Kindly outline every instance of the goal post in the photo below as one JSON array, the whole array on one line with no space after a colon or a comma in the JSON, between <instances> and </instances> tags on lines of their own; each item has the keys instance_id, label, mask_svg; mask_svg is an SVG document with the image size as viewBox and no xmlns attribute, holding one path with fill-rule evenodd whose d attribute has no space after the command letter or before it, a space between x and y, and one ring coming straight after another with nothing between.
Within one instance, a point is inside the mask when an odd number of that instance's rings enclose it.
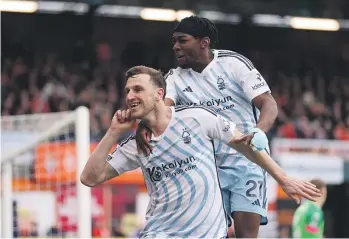
<instances>
[{"instance_id":1,"label":"goal post","mask_svg":"<svg viewBox=\"0 0 349 239\"><path fill-rule=\"evenodd\" d=\"M12 238L15 234L20 237L21 233L31 233L36 232L39 237L50 236L49 231L52 226L69 236L83 238L91 238L92 231L91 226L92 222L91 207L91 189L81 184L80 175L90 153L90 118L88 108L81 106L74 111L54 113L25 115L1 116L1 149L1 237L6 238ZM69 195L64 194L63 188L68 188ZM60 199L64 197L69 198L64 202Z\"/></svg>"}]
</instances>

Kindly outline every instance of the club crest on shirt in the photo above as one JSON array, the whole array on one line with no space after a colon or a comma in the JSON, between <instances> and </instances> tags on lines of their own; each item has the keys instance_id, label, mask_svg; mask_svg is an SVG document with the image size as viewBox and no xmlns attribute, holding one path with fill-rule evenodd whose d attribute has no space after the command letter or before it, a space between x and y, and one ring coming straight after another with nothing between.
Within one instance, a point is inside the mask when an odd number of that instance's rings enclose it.
<instances>
[{"instance_id":1,"label":"club crest on shirt","mask_svg":"<svg viewBox=\"0 0 349 239\"><path fill-rule=\"evenodd\" d=\"M185 128L183 129L182 138L185 144L189 144L191 141L191 136L187 129Z\"/></svg>"},{"instance_id":2,"label":"club crest on shirt","mask_svg":"<svg viewBox=\"0 0 349 239\"><path fill-rule=\"evenodd\" d=\"M222 76L218 76L217 83L218 89L220 90L224 90L226 86L225 87L225 83L224 80Z\"/></svg>"}]
</instances>

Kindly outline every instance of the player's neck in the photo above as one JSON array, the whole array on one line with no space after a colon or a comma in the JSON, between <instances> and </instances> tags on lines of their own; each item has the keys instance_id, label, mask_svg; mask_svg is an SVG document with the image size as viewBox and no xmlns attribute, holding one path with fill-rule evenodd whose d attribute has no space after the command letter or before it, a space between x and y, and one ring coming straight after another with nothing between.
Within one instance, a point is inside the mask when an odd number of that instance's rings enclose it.
<instances>
[{"instance_id":1,"label":"player's neck","mask_svg":"<svg viewBox=\"0 0 349 239\"><path fill-rule=\"evenodd\" d=\"M155 107L153 111L148 114L143 120L146 124L148 128L152 131L155 137L156 137L164 133L172 117L172 113L171 108L167 106L163 103L160 103Z\"/></svg>"},{"instance_id":2,"label":"player's neck","mask_svg":"<svg viewBox=\"0 0 349 239\"><path fill-rule=\"evenodd\" d=\"M214 57L213 53L210 51L206 51L208 52L204 52L202 56L199 57L197 62L191 67L192 69L193 70L200 73L204 70L213 59Z\"/></svg>"}]
</instances>

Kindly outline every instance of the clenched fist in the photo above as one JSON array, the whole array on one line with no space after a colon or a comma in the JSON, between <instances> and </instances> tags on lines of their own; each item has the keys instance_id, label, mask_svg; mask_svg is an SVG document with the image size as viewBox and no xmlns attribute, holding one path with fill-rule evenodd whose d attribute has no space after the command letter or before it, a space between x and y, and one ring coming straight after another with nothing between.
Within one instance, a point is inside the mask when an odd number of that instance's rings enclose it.
<instances>
[{"instance_id":1,"label":"clenched fist","mask_svg":"<svg viewBox=\"0 0 349 239\"><path fill-rule=\"evenodd\" d=\"M133 119L131 119L131 110L129 109L125 110L118 110L114 115L112 119L111 124L109 130L109 134L110 134L116 137L119 136L124 133L128 130L131 129L135 122L135 120Z\"/></svg>"}]
</instances>

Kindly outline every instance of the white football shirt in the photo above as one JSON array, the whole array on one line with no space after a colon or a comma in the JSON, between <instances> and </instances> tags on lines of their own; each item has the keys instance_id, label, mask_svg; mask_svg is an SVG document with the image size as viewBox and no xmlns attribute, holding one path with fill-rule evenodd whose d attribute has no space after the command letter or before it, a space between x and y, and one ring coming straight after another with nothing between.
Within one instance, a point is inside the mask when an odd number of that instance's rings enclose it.
<instances>
[{"instance_id":1,"label":"white football shirt","mask_svg":"<svg viewBox=\"0 0 349 239\"><path fill-rule=\"evenodd\" d=\"M138 154L135 138L132 136L120 143L115 151L108 157L108 161L119 174L141 167L144 176L150 200L146 215L146 224L141 233L143 237L195 237L222 238L226 236L227 230L227 224L218 177L213 145L213 139L218 139L228 144L234 135L235 124L218 115L210 108L199 106L177 106L172 108L172 118L167 128L162 135L156 138L152 138L153 152L149 157L144 157Z\"/></svg>"},{"instance_id":2,"label":"white football shirt","mask_svg":"<svg viewBox=\"0 0 349 239\"><path fill-rule=\"evenodd\" d=\"M214 58L204 70L200 73L190 69L183 69L179 67L175 69L170 70L165 77L167 82L166 97L174 101L176 105L201 105L210 107L218 114L225 117L235 123L239 131L246 134L250 129L255 127L259 118L259 110L252 104L252 100L257 96L270 91L268 84L249 59L235 52L226 50L213 50ZM215 141L216 156L224 160L219 160L219 167L230 168L235 165L242 164L247 165L252 163L232 149L219 141Z\"/></svg>"}]
</instances>

